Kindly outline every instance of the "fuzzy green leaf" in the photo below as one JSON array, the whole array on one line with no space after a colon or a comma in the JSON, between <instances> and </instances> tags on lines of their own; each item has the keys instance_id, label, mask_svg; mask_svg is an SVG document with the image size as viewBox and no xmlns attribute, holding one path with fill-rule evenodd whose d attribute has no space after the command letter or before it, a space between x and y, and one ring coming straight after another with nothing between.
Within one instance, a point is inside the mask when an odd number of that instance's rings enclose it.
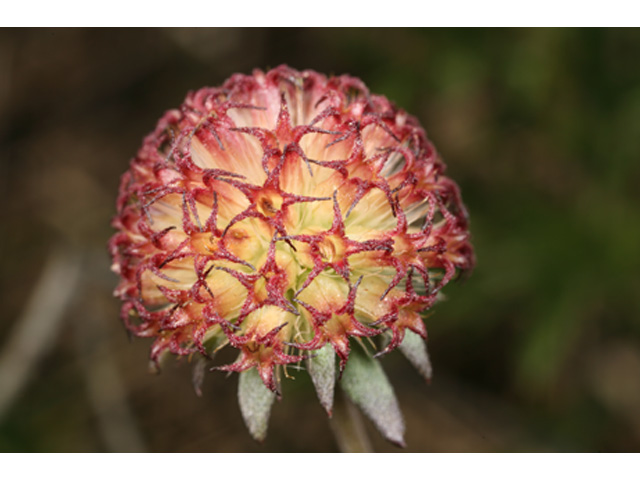
<instances>
[{"instance_id":1,"label":"fuzzy green leaf","mask_svg":"<svg viewBox=\"0 0 640 480\"><path fill-rule=\"evenodd\" d=\"M405 427L402 415L392 387L378 361L370 357L364 352L354 349L351 353L342 377L341 386L354 403L369 417L386 439L400 446L404 446L404 435Z\"/></svg>"},{"instance_id":2,"label":"fuzzy green leaf","mask_svg":"<svg viewBox=\"0 0 640 480\"><path fill-rule=\"evenodd\" d=\"M265 386L256 368L252 368L239 374L238 398L241 411L244 421L250 433L255 440L262 442L266 437L270 412L275 398L275 394Z\"/></svg>"},{"instance_id":3,"label":"fuzzy green leaf","mask_svg":"<svg viewBox=\"0 0 640 480\"><path fill-rule=\"evenodd\" d=\"M335 353L331 345L328 342L324 347L314 352L315 355L307 360L307 367L317 393L320 402L327 412L330 417L332 413L336 376Z\"/></svg>"},{"instance_id":4,"label":"fuzzy green leaf","mask_svg":"<svg viewBox=\"0 0 640 480\"><path fill-rule=\"evenodd\" d=\"M193 363L192 378L192 382L195 392L198 397L202 397L202 387L204 380L207 361L204 357L200 356L196 356Z\"/></svg>"},{"instance_id":5,"label":"fuzzy green leaf","mask_svg":"<svg viewBox=\"0 0 640 480\"><path fill-rule=\"evenodd\" d=\"M432 375L432 368L427 351L425 341L418 334L406 329L404 338L399 347L400 350L409 361L428 382L430 382Z\"/></svg>"}]
</instances>

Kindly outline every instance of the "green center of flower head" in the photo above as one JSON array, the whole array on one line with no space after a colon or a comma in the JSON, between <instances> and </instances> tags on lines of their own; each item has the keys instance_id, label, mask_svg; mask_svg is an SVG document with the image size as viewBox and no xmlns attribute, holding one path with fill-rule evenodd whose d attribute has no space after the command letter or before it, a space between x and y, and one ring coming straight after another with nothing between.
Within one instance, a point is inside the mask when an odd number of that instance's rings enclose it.
<instances>
[{"instance_id":1,"label":"green center of flower head","mask_svg":"<svg viewBox=\"0 0 640 480\"><path fill-rule=\"evenodd\" d=\"M330 346L339 358L341 371L346 367L353 338L384 336L388 342L380 347L382 354L400 345L407 329L425 337L426 332L419 314L433 304L440 289L460 270L473 267L473 254L468 239L466 215L456 184L443 175L444 167L416 120L380 96L371 95L359 80L346 76L334 78L280 67L269 72L234 76L220 88L206 88L190 94L180 109L167 112L144 143L122 181L115 227L119 230L110 243L114 270L123 278L115 294L124 301L123 318L130 329L137 335L155 337L151 355L155 362L164 351L182 355L198 351L206 355L227 344L239 351L238 360L220 370L243 371L256 368L268 389L278 390L280 366L298 363Z\"/></svg>"}]
</instances>

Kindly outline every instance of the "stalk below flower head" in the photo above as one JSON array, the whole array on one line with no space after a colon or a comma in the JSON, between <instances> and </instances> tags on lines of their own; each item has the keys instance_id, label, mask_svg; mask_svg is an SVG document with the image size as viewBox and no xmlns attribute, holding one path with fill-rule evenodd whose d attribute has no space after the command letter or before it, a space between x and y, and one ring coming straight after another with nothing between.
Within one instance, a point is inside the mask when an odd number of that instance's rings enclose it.
<instances>
[{"instance_id":1,"label":"stalk below flower head","mask_svg":"<svg viewBox=\"0 0 640 480\"><path fill-rule=\"evenodd\" d=\"M473 269L474 257L469 238L467 215L457 185L443 174L445 167L417 120L381 96L371 94L361 80L348 76L328 77L309 70L300 72L283 65L269 71L234 75L219 88L206 88L190 93L179 109L166 111L122 177L113 226L118 230L109 243L113 270L122 278L114 294L123 301L122 318L127 328L137 336L154 338L150 358L157 363L163 354L212 356L220 347L237 349L237 361L215 369L240 372L239 399L244 418L254 438L263 439L273 398L280 393L280 383L294 367L304 365L310 373L322 405L331 414L336 379L389 440L402 445L404 426L393 392L371 351L377 356L399 347L425 377L432 373L425 348L426 331L421 315L433 305L441 289L460 271Z\"/></svg>"}]
</instances>

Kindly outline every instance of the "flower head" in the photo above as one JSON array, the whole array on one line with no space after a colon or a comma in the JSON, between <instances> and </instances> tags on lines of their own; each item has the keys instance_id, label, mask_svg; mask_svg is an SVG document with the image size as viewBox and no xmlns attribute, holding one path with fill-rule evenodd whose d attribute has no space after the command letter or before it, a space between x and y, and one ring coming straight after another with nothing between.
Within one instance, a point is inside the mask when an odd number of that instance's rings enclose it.
<instances>
[{"instance_id":1,"label":"flower head","mask_svg":"<svg viewBox=\"0 0 640 480\"><path fill-rule=\"evenodd\" d=\"M408 331L426 338L426 331L420 315L434 304L437 294L461 270L470 270L474 263L466 214L457 185L443 174L444 166L416 119L379 96L371 94L360 80L347 76L331 77L281 66L267 72L255 71L251 76L235 74L219 88L206 88L190 93L179 109L166 112L123 174L113 226L119 231L109 241L114 270L122 278L114 294L123 301L122 316L127 328L138 336L154 338L150 356L156 363L164 351L183 356L198 352L208 357L225 345L238 350L236 362L216 367L221 370L257 373L268 390L277 393L285 366L307 360L323 404L330 413L333 389L323 395L318 365L331 369L335 352L340 373L348 366L354 343L359 337L385 337L380 354L402 345Z\"/></svg>"}]
</instances>

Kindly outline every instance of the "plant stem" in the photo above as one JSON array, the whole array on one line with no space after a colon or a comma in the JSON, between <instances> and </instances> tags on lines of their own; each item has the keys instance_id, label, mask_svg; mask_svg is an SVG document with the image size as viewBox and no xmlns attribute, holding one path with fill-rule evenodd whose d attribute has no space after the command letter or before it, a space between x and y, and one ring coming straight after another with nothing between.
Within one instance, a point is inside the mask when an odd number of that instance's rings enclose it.
<instances>
[{"instance_id":1,"label":"plant stem","mask_svg":"<svg viewBox=\"0 0 640 480\"><path fill-rule=\"evenodd\" d=\"M333 409L333 413L330 424L339 448L342 453L369 453L373 452L371 442L367 434L365 425L362 416L356 407L346 396L342 391L337 391Z\"/></svg>"}]
</instances>

